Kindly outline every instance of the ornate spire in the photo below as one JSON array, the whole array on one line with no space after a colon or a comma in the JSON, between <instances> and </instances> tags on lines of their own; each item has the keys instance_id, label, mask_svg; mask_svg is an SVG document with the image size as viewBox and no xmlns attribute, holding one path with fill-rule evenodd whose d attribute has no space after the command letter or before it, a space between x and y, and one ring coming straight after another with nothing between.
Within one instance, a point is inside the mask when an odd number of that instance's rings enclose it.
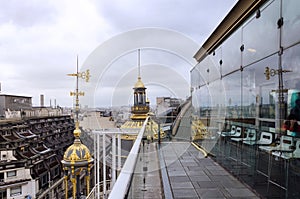
<instances>
[{"instance_id":1,"label":"ornate spire","mask_svg":"<svg viewBox=\"0 0 300 199\"><path fill-rule=\"evenodd\" d=\"M141 78L140 73L140 49L138 49L138 78L140 79Z\"/></svg>"},{"instance_id":2,"label":"ornate spire","mask_svg":"<svg viewBox=\"0 0 300 199\"><path fill-rule=\"evenodd\" d=\"M75 121L75 127L74 134L75 138L79 138L81 132L79 128L79 119L78 114L79 116L79 96L84 96L84 92L79 91L79 78L84 79L88 82L90 77L90 73L89 70L86 70L86 72L79 72L78 69L78 55L77 57L77 65L76 63L77 68L76 73L70 74L67 75L70 76L75 76L76 78L76 88L75 92L70 92L70 96L74 96L76 97L75 108L75 112L76 116Z\"/></svg>"},{"instance_id":3,"label":"ornate spire","mask_svg":"<svg viewBox=\"0 0 300 199\"><path fill-rule=\"evenodd\" d=\"M69 189L68 184L68 178L70 177L71 182L73 186L73 198L80 198L80 181L79 181L82 169L82 168L86 168L87 171L86 176L86 186L87 194L89 194L90 172L91 167L94 160L93 159L88 148L83 144L81 143L80 138L81 131L79 128L79 107L80 109L79 102L79 96L83 96L84 92L79 91L79 78L84 79L88 82L90 77L89 69L88 71L79 73L78 69L78 55L77 58L77 68L76 73L68 74L68 76L72 76L76 77L76 88L75 92L70 92L70 95L76 97L75 110L76 115L75 122L75 129L73 132L75 139L73 144L66 149L63 160L61 161L63 165L65 173L64 175L65 185L65 198L68 199L68 193Z\"/></svg>"}]
</instances>

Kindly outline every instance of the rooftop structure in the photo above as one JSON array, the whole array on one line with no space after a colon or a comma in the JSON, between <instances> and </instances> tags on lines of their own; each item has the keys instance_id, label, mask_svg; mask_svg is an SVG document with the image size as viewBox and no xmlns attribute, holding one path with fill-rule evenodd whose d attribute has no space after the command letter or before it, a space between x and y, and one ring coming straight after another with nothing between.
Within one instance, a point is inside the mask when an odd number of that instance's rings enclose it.
<instances>
[{"instance_id":1,"label":"rooftop structure","mask_svg":"<svg viewBox=\"0 0 300 199\"><path fill-rule=\"evenodd\" d=\"M74 123L70 116L63 115L65 116L49 116L8 120L0 120L0 127L0 193L3 198L23 198L28 195L32 198L51 198L63 196L62 189L62 181L63 171L60 165L60 161L62 160L64 151L73 141L72 131L74 128Z\"/></svg>"},{"instance_id":2,"label":"rooftop structure","mask_svg":"<svg viewBox=\"0 0 300 199\"><path fill-rule=\"evenodd\" d=\"M147 98L146 93L146 89L147 89L141 79L140 72L140 48L138 51L138 79L134 86L133 91L134 89L134 103L132 107L131 108L131 115L132 113L130 120L127 121L119 128L124 129L140 129L146 118L149 116L150 112L150 107L149 105L150 103ZM164 132L159 126L157 122L153 120L151 120L150 119L148 127L147 125L148 133L148 138L151 139L158 139L158 133L160 130L161 134L161 138L165 137L165 133ZM123 134L122 139L132 140L136 139L136 135L124 135Z\"/></svg>"}]
</instances>

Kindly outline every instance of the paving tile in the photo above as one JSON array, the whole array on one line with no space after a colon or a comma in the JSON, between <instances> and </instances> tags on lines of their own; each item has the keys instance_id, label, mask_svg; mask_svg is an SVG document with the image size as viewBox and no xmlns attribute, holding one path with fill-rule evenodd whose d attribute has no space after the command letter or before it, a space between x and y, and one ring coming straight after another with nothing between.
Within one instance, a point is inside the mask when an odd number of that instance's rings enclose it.
<instances>
[{"instance_id":1,"label":"paving tile","mask_svg":"<svg viewBox=\"0 0 300 199\"><path fill-rule=\"evenodd\" d=\"M226 188L227 192L228 191L231 196L236 197L241 197L239 196L248 197L255 197L256 195L248 189L246 188Z\"/></svg>"},{"instance_id":2,"label":"paving tile","mask_svg":"<svg viewBox=\"0 0 300 199\"><path fill-rule=\"evenodd\" d=\"M223 187L228 188L243 188L245 187L242 183L237 180L233 180L225 178L222 178L224 179L220 179L222 180L220 181L223 186Z\"/></svg>"},{"instance_id":3,"label":"paving tile","mask_svg":"<svg viewBox=\"0 0 300 199\"><path fill-rule=\"evenodd\" d=\"M198 183L197 181L191 181L192 184L195 189L200 188L201 188Z\"/></svg>"},{"instance_id":4,"label":"paving tile","mask_svg":"<svg viewBox=\"0 0 300 199\"><path fill-rule=\"evenodd\" d=\"M173 194L175 199L184 198L198 198L198 195L196 191L194 190L196 189L186 188L184 189L173 189Z\"/></svg>"},{"instance_id":5,"label":"paving tile","mask_svg":"<svg viewBox=\"0 0 300 199\"><path fill-rule=\"evenodd\" d=\"M185 170L187 174L187 175L192 176L201 176L206 175L204 171L192 170Z\"/></svg>"},{"instance_id":6,"label":"paving tile","mask_svg":"<svg viewBox=\"0 0 300 199\"><path fill-rule=\"evenodd\" d=\"M196 189L196 191L200 197L200 198L207 199L225 198L225 196L216 188L206 189L208 188L202 189L203 188L199 189Z\"/></svg>"},{"instance_id":7,"label":"paving tile","mask_svg":"<svg viewBox=\"0 0 300 199\"><path fill-rule=\"evenodd\" d=\"M217 170L227 172L225 169L218 165L209 165L204 168L208 169L210 171L216 171Z\"/></svg>"},{"instance_id":8,"label":"paving tile","mask_svg":"<svg viewBox=\"0 0 300 199\"><path fill-rule=\"evenodd\" d=\"M206 175L201 175L197 176L190 176L191 181L211 181L211 179Z\"/></svg>"},{"instance_id":9,"label":"paving tile","mask_svg":"<svg viewBox=\"0 0 300 199\"><path fill-rule=\"evenodd\" d=\"M218 188L218 184L212 181L197 181L197 185L198 184L200 188Z\"/></svg>"},{"instance_id":10,"label":"paving tile","mask_svg":"<svg viewBox=\"0 0 300 199\"><path fill-rule=\"evenodd\" d=\"M211 175L220 175L218 176L222 175L222 176L226 175L230 175L227 171L223 170L211 170L209 171Z\"/></svg>"},{"instance_id":11,"label":"paving tile","mask_svg":"<svg viewBox=\"0 0 300 199\"><path fill-rule=\"evenodd\" d=\"M189 177L187 176L170 176L169 178L171 182L185 182L190 181Z\"/></svg>"},{"instance_id":12,"label":"paving tile","mask_svg":"<svg viewBox=\"0 0 300 199\"><path fill-rule=\"evenodd\" d=\"M195 162L181 162L183 166L200 166Z\"/></svg>"},{"instance_id":13,"label":"paving tile","mask_svg":"<svg viewBox=\"0 0 300 199\"><path fill-rule=\"evenodd\" d=\"M171 186L173 189L184 188L193 188L193 186L191 182L189 181L187 182L171 182Z\"/></svg>"},{"instance_id":14,"label":"paving tile","mask_svg":"<svg viewBox=\"0 0 300 199\"><path fill-rule=\"evenodd\" d=\"M170 170L172 171L168 171L169 176L187 176L186 172L183 170Z\"/></svg>"},{"instance_id":15,"label":"paving tile","mask_svg":"<svg viewBox=\"0 0 300 199\"><path fill-rule=\"evenodd\" d=\"M204 171L205 168L198 166L187 166L186 168L187 170L196 171Z\"/></svg>"}]
</instances>

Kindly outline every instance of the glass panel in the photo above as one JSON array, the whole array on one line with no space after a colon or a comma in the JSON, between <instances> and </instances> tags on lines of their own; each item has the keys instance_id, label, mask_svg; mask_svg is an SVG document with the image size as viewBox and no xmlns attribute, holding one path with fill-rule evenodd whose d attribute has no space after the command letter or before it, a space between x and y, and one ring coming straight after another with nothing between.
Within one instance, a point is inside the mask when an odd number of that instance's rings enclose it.
<instances>
[{"instance_id":1,"label":"glass panel","mask_svg":"<svg viewBox=\"0 0 300 199\"><path fill-rule=\"evenodd\" d=\"M282 28L282 45L283 47L287 47L300 41L300 33L299 35L300 29L300 14L299 10L300 6L300 1L298 0L290 0L286 1L283 1L282 12L283 14L284 24Z\"/></svg>"},{"instance_id":2,"label":"glass panel","mask_svg":"<svg viewBox=\"0 0 300 199\"><path fill-rule=\"evenodd\" d=\"M279 32L277 26L277 21L280 17L279 6L280 1L276 0L265 6L266 8L261 8L261 16L258 18L254 18L247 24L243 28L243 42L244 46L243 59L243 66L248 65L273 53L279 50Z\"/></svg>"},{"instance_id":3,"label":"glass panel","mask_svg":"<svg viewBox=\"0 0 300 199\"><path fill-rule=\"evenodd\" d=\"M222 45L222 50L223 48L222 55L222 63L221 70L223 75L233 71L234 70L239 69L241 65L241 53L240 48L242 44L241 43L241 29L239 29L231 35Z\"/></svg>"},{"instance_id":4,"label":"glass panel","mask_svg":"<svg viewBox=\"0 0 300 199\"><path fill-rule=\"evenodd\" d=\"M256 101L257 103L256 97L258 93L255 79L256 75L255 72L255 68L251 67L247 67L249 68L245 68L242 73L242 87L243 85L242 94L242 114L244 119L250 118L256 118ZM255 124L255 122L252 123Z\"/></svg>"},{"instance_id":5,"label":"glass panel","mask_svg":"<svg viewBox=\"0 0 300 199\"><path fill-rule=\"evenodd\" d=\"M208 117L211 109L211 99L209 95L209 90L207 86L204 86L200 88L198 92L198 96L199 96L198 98L199 102L198 100L199 105L198 105L200 108L200 117L206 117L204 118Z\"/></svg>"},{"instance_id":6,"label":"glass panel","mask_svg":"<svg viewBox=\"0 0 300 199\"><path fill-rule=\"evenodd\" d=\"M225 105L224 98L225 100L224 86L222 86L222 81L218 80L196 89L193 93L193 105L192 136L193 140L201 144L201 146L205 148L206 151L211 151L215 145L218 140L218 135L217 133L221 127L222 124L224 124L225 117L225 113L224 109Z\"/></svg>"},{"instance_id":7,"label":"glass panel","mask_svg":"<svg viewBox=\"0 0 300 199\"><path fill-rule=\"evenodd\" d=\"M226 118L240 118L241 116L241 72L239 71L223 78L223 81L225 89L225 94Z\"/></svg>"},{"instance_id":8,"label":"glass panel","mask_svg":"<svg viewBox=\"0 0 300 199\"><path fill-rule=\"evenodd\" d=\"M285 69L292 72L283 73L284 86L288 89L287 106L286 115L286 119L290 121L283 121L288 125L284 127L285 133L289 134L293 136L300 137L300 124L294 122L293 120L295 120L300 121L300 101L299 103L300 95L300 45L299 45L292 47L284 51L282 62L283 64L283 69Z\"/></svg>"},{"instance_id":9,"label":"glass panel","mask_svg":"<svg viewBox=\"0 0 300 199\"><path fill-rule=\"evenodd\" d=\"M212 58L215 58L212 56L208 56L195 67L197 67L201 77L200 85L204 85L215 80L220 78L220 67L214 62Z\"/></svg>"},{"instance_id":10,"label":"glass panel","mask_svg":"<svg viewBox=\"0 0 300 199\"><path fill-rule=\"evenodd\" d=\"M278 75L270 76L269 80L266 79L265 68L268 67L271 69L277 70L278 64L278 55L276 54L270 57L269 57L249 66L244 69L245 75L243 75L244 81L244 85L248 85L243 87L244 100L242 101L246 104L255 102L259 107L259 121L266 121L270 122L270 119L274 119L271 123L275 123L275 105L278 100L276 99L278 98L275 91L278 87ZM261 128L264 128L264 130L269 131L271 126L269 125ZM245 82L247 78L250 78L249 83ZM247 91L251 91L251 93L247 94ZM247 102L249 96L250 101ZM252 78L253 74L255 77ZM255 94L255 99L253 98ZM254 80L254 82L251 81ZM266 123L261 123L264 124Z\"/></svg>"},{"instance_id":11,"label":"glass panel","mask_svg":"<svg viewBox=\"0 0 300 199\"><path fill-rule=\"evenodd\" d=\"M200 65L196 65L191 71L191 87L194 89L199 86L204 84L202 80L201 81L201 77L200 72L198 66Z\"/></svg>"}]
</instances>

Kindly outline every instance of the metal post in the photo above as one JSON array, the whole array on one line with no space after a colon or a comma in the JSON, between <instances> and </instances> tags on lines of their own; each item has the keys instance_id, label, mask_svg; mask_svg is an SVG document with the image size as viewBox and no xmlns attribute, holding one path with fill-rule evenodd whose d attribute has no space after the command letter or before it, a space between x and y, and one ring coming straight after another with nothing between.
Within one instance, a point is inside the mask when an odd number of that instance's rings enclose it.
<instances>
[{"instance_id":1,"label":"metal post","mask_svg":"<svg viewBox=\"0 0 300 199\"><path fill-rule=\"evenodd\" d=\"M74 166L71 167L72 172L71 176L72 174L71 180L73 188L73 198L76 199L76 177L75 170Z\"/></svg>"},{"instance_id":2,"label":"metal post","mask_svg":"<svg viewBox=\"0 0 300 199\"><path fill-rule=\"evenodd\" d=\"M158 122L158 143L160 146L161 142L161 137L160 132L161 134L160 129L160 122Z\"/></svg>"},{"instance_id":3,"label":"metal post","mask_svg":"<svg viewBox=\"0 0 300 199\"><path fill-rule=\"evenodd\" d=\"M111 173L112 171L112 175L111 188L114 184L116 179L116 136L114 133L112 136L112 168Z\"/></svg>"},{"instance_id":4,"label":"metal post","mask_svg":"<svg viewBox=\"0 0 300 199\"><path fill-rule=\"evenodd\" d=\"M86 196L89 195L90 191L90 165L89 163L87 169L86 184L86 188L87 192L86 190Z\"/></svg>"},{"instance_id":5,"label":"metal post","mask_svg":"<svg viewBox=\"0 0 300 199\"><path fill-rule=\"evenodd\" d=\"M68 176L66 173L64 177L65 189L65 199L68 199ZM65 172L66 172L66 171L65 170Z\"/></svg>"},{"instance_id":6,"label":"metal post","mask_svg":"<svg viewBox=\"0 0 300 199\"><path fill-rule=\"evenodd\" d=\"M121 168L121 135L119 132L118 137L118 169L120 172Z\"/></svg>"},{"instance_id":7,"label":"metal post","mask_svg":"<svg viewBox=\"0 0 300 199\"><path fill-rule=\"evenodd\" d=\"M103 150L103 198L106 198L106 150L105 135L103 131L103 146L102 144Z\"/></svg>"},{"instance_id":8,"label":"metal post","mask_svg":"<svg viewBox=\"0 0 300 199\"><path fill-rule=\"evenodd\" d=\"M97 198L100 199L100 164L99 166L100 162L99 163L100 159L100 136L101 135L97 134L97 151L96 149L97 154L96 169L95 173L97 173L96 183L95 186L97 186Z\"/></svg>"},{"instance_id":9,"label":"metal post","mask_svg":"<svg viewBox=\"0 0 300 199\"><path fill-rule=\"evenodd\" d=\"M76 176L76 199L80 199L80 194L81 196L80 190L81 192L80 181L80 171Z\"/></svg>"}]
</instances>

